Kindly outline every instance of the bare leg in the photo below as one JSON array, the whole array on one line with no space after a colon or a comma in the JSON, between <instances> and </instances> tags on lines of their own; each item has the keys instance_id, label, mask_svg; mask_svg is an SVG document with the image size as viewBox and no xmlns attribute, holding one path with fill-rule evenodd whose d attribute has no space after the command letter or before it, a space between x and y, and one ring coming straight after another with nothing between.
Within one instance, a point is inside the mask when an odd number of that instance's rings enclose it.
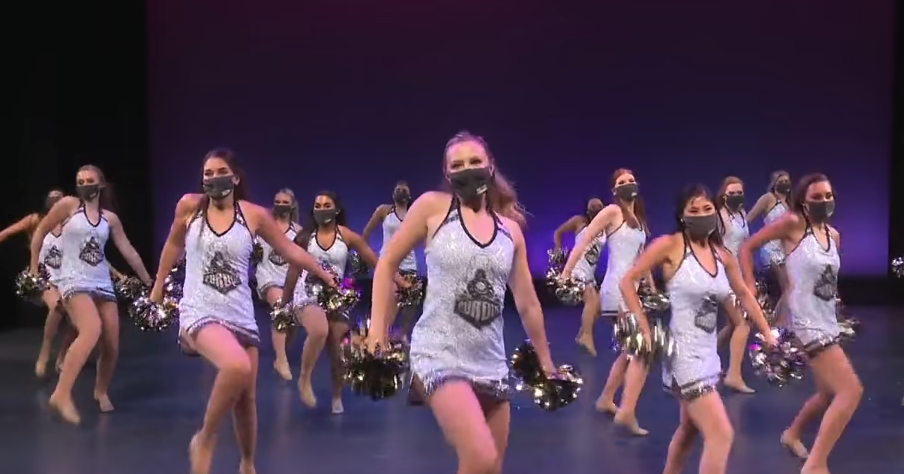
<instances>
[{"instance_id":1,"label":"bare leg","mask_svg":"<svg viewBox=\"0 0 904 474\"><path fill-rule=\"evenodd\" d=\"M625 378L625 382L620 405L614 417L614 421L618 424L625 427L635 436L646 436L648 431L640 427L636 418L636 406L647 377L649 369L646 363L639 358L635 357L629 361Z\"/></svg>"},{"instance_id":2,"label":"bare leg","mask_svg":"<svg viewBox=\"0 0 904 474\"><path fill-rule=\"evenodd\" d=\"M626 352L621 351L612 365L606 382L601 394L596 403L596 410L614 415L618 408L614 402L615 395L617 391L623 383L628 366L628 358Z\"/></svg>"},{"instance_id":3,"label":"bare leg","mask_svg":"<svg viewBox=\"0 0 904 474\"><path fill-rule=\"evenodd\" d=\"M325 313L319 306L309 305L299 310L296 316L297 321L305 328L307 334L301 356L301 366L298 384L299 392L302 403L311 409L316 406L316 398L313 391L311 379L313 370L327 340L329 332L329 327Z\"/></svg>"},{"instance_id":4,"label":"bare leg","mask_svg":"<svg viewBox=\"0 0 904 474\"><path fill-rule=\"evenodd\" d=\"M789 283L785 266L783 265L774 267L774 271L780 287L781 289L781 295L778 301L777 300L775 309L776 317L775 326L782 327L786 325L789 310L787 303L787 299L786 295L789 290Z\"/></svg>"},{"instance_id":5,"label":"bare leg","mask_svg":"<svg viewBox=\"0 0 904 474\"><path fill-rule=\"evenodd\" d=\"M217 429L225 416L234 409L242 394L246 392L251 382L253 367L249 356L229 330L217 324L210 324L200 329L192 342L193 348L217 369L217 374L209 399L202 426L192 439L189 448L191 467L191 474L209 474L216 441Z\"/></svg>"},{"instance_id":6,"label":"bare leg","mask_svg":"<svg viewBox=\"0 0 904 474\"><path fill-rule=\"evenodd\" d=\"M428 398L427 403L432 410L446 439L455 451L458 459L458 467L457 474L500 474L502 461L500 446L507 444L508 422L508 407L489 410L486 414L468 382L448 382L439 388ZM506 410L501 412L494 410Z\"/></svg>"},{"instance_id":7,"label":"bare leg","mask_svg":"<svg viewBox=\"0 0 904 474\"><path fill-rule=\"evenodd\" d=\"M756 392L746 385L742 375L741 368L746 351L747 342L749 337L750 329L739 308L732 302L724 304L724 308L729 318L732 329L731 336L729 343L729 366L724 381L726 386L740 393L751 394Z\"/></svg>"},{"instance_id":8,"label":"bare leg","mask_svg":"<svg viewBox=\"0 0 904 474\"><path fill-rule=\"evenodd\" d=\"M698 436L699 432L688 414L686 403L682 402L680 409L680 423L673 436L669 445L666 463L662 474L681 474L684 470L691 452L694 442Z\"/></svg>"},{"instance_id":9,"label":"bare leg","mask_svg":"<svg viewBox=\"0 0 904 474\"><path fill-rule=\"evenodd\" d=\"M119 338L119 323L118 308L116 302L102 301L98 305L102 326L102 332L100 342L100 354L97 361L97 372L94 393L94 398L98 402L101 412L111 412L114 408L108 396L108 390L118 358Z\"/></svg>"},{"instance_id":10,"label":"bare leg","mask_svg":"<svg viewBox=\"0 0 904 474\"><path fill-rule=\"evenodd\" d=\"M42 342L35 368L35 375L39 378L44 378L54 339L57 333L63 318L63 313L61 309L58 305L60 296L56 288L52 287L43 293L42 298L48 309L48 314L45 322Z\"/></svg>"},{"instance_id":11,"label":"bare leg","mask_svg":"<svg viewBox=\"0 0 904 474\"><path fill-rule=\"evenodd\" d=\"M71 296L67 303L66 310L77 330L78 334L68 351L55 389L49 400L50 405L65 421L75 424L80 423L80 417L73 403L71 393L75 382L90 354L100 337L101 331L101 318L92 298L87 294L77 294Z\"/></svg>"},{"instance_id":12,"label":"bare leg","mask_svg":"<svg viewBox=\"0 0 904 474\"><path fill-rule=\"evenodd\" d=\"M271 337L275 355L273 366L274 369L283 380L289 381L293 378L289 362L287 356L287 333L281 333L271 326ZM276 287L271 287L266 291L265 296L267 304L271 307L275 304L278 299L282 297L282 288Z\"/></svg>"},{"instance_id":13,"label":"bare leg","mask_svg":"<svg viewBox=\"0 0 904 474\"><path fill-rule=\"evenodd\" d=\"M703 437L704 441L703 451L701 455L699 470L699 474L725 474L727 470L727 465L733 442L734 433L723 404L718 392L711 392L687 403L687 413Z\"/></svg>"},{"instance_id":14,"label":"bare leg","mask_svg":"<svg viewBox=\"0 0 904 474\"><path fill-rule=\"evenodd\" d=\"M257 437L256 383L257 378L259 357L257 348L246 348L246 353L251 364L251 377L248 385L239 397L233 410L233 422L235 434L241 457L239 470L239 474L256 474L255 465L255 456Z\"/></svg>"},{"instance_id":15,"label":"bare leg","mask_svg":"<svg viewBox=\"0 0 904 474\"><path fill-rule=\"evenodd\" d=\"M329 355L332 395L332 405L331 412L334 414L340 414L344 412L341 395L342 395L343 379L345 367L341 355L341 344L342 340L349 329L347 323L343 322L331 321L329 324L329 337L327 343L327 351Z\"/></svg>"},{"instance_id":16,"label":"bare leg","mask_svg":"<svg viewBox=\"0 0 904 474\"><path fill-rule=\"evenodd\" d=\"M56 372L61 372L63 364L66 354L78 335L78 331L73 323L64 332L57 355L56 366Z\"/></svg>"},{"instance_id":17,"label":"bare leg","mask_svg":"<svg viewBox=\"0 0 904 474\"><path fill-rule=\"evenodd\" d=\"M592 285L586 285L583 296L584 304L581 319L581 327L578 335L576 339L577 344L588 352L591 356L596 356L597 352L595 348L593 329L594 324L600 312L600 298L596 288Z\"/></svg>"}]
</instances>

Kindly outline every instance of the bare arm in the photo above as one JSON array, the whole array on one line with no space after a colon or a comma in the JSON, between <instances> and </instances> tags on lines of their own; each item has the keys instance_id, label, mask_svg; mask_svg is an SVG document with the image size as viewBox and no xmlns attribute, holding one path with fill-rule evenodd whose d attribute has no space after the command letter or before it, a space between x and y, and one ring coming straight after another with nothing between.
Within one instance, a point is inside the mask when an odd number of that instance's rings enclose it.
<instances>
[{"instance_id":1,"label":"bare arm","mask_svg":"<svg viewBox=\"0 0 904 474\"><path fill-rule=\"evenodd\" d=\"M534 347L545 370L550 372L554 369L551 359L545 328L543 311L536 293L528 263L525 241L520 228L517 224L511 223L507 227L511 233L515 246L512 271L508 283L513 295L516 307L521 317L522 323L528 337L532 342Z\"/></svg>"},{"instance_id":2,"label":"bare arm","mask_svg":"<svg viewBox=\"0 0 904 474\"><path fill-rule=\"evenodd\" d=\"M121 272L111 265L109 265L110 272L113 278L117 280L121 280L127 277L126 276L126 275Z\"/></svg>"},{"instance_id":3,"label":"bare arm","mask_svg":"<svg viewBox=\"0 0 904 474\"><path fill-rule=\"evenodd\" d=\"M188 222L194 212L199 208L200 194L186 194L177 203L171 228L162 250L152 292L152 299L158 302L162 295L164 282L184 250Z\"/></svg>"},{"instance_id":4,"label":"bare arm","mask_svg":"<svg viewBox=\"0 0 904 474\"><path fill-rule=\"evenodd\" d=\"M650 328L636 289L636 284L642 278L651 273L652 269L669 260L669 254L674 248L676 240L672 234L658 238L651 243L637 259L619 283L619 289L629 312L635 315L645 334L649 334Z\"/></svg>"},{"instance_id":5,"label":"bare arm","mask_svg":"<svg viewBox=\"0 0 904 474\"><path fill-rule=\"evenodd\" d=\"M371 234L382 222L388 214L388 210L390 206L384 204L379 206L376 209L370 219L365 226L361 234L364 241L368 241Z\"/></svg>"},{"instance_id":6,"label":"bare arm","mask_svg":"<svg viewBox=\"0 0 904 474\"><path fill-rule=\"evenodd\" d=\"M741 305L758 329L760 333L767 334L770 329L767 321L754 295L750 292L749 287L745 282L741 272L738 260L729 252L723 248L719 249L721 259L731 288Z\"/></svg>"},{"instance_id":7,"label":"bare arm","mask_svg":"<svg viewBox=\"0 0 904 474\"><path fill-rule=\"evenodd\" d=\"M776 197L770 193L768 193L761 196L754 205L748 212L746 218L748 223L753 223L758 216L765 212L773 206L775 205Z\"/></svg>"},{"instance_id":8,"label":"bare arm","mask_svg":"<svg viewBox=\"0 0 904 474\"><path fill-rule=\"evenodd\" d=\"M435 209L439 194L431 192L419 196L409 208L408 212L399 229L386 246L382 256L378 261L374 271L372 297L371 331L381 337L387 333L386 316L395 305L392 290L393 275L398 272L400 263L413 250L417 243L425 241L427 237L427 221Z\"/></svg>"},{"instance_id":9,"label":"bare arm","mask_svg":"<svg viewBox=\"0 0 904 474\"><path fill-rule=\"evenodd\" d=\"M40 252L44 239L48 233L66 220L79 205L79 200L72 196L63 198L56 203L38 224L33 234L30 246L30 269L31 273L36 273L38 267Z\"/></svg>"},{"instance_id":10,"label":"bare arm","mask_svg":"<svg viewBox=\"0 0 904 474\"><path fill-rule=\"evenodd\" d=\"M300 274L299 268L290 265L287 270L286 277L283 287L282 298L282 302L289 302L293 300L295 290Z\"/></svg>"},{"instance_id":11,"label":"bare arm","mask_svg":"<svg viewBox=\"0 0 904 474\"><path fill-rule=\"evenodd\" d=\"M755 288L754 264L754 252L768 242L774 240L780 240L784 241L799 224L800 220L797 214L789 212L776 221L765 227L751 236L741 244L738 258L742 275L749 289Z\"/></svg>"},{"instance_id":12,"label":"bare arm","mask_svg":"<svg viewBox=\"0 0 904 474\"><path fill-rule=\"evenodd\" d=\"M145 284L151 284L152 280L139 255L125 234L121 221L117 215L109 213L107 218L110 225L111 236L114 244L127 263L138 276Z\"/></svg>"},{"instance_id":13,"label":"bare arm","mask_svg":"<svg viewBox=\"0 0 904 474\"><path fill-rule=\"evenodd\" d=\"M341 230L343 237L350 248L358 253L364 262L370 268L375 268L378 263L378 258L376 254L363 237L342 226ZM396 273L393 279L395 283L404 285L405 283L400 275Z\"/></svg>"},{"instance_id":14,"label":"bare arm","mask_svg":"<svg viewBox=\"0 0 904 474\"><path fill-rule=\"evenodd\" d=\"M328 284L332 284L334 280L333 275L321 267L320 263L305 250L291 241L279 227L268 211L261 207L249 203L257 222L257 235L271 246L277 254L284 257L291 265L307 271Z\"/></svg>"},{"instance_id":15,"label":"bare arm","mask_svg":"<svg viewBox=\"0 0 904 474\"><path fill-rule=\"evenodd\" d=\"M554 243L555 249L562 249L562 238L566 233L573 232L577 232L580 226L584 221L584 217L576 215L567 220L556 229L554 233Z\"/></svg>"},{"instance_id":16,"label":"bare arm","mask_svg":"<svg viewBox=\"0 0 904 474\"><path fill-rule=\"evenodd\" d=\"M610 223L620 209L615 205L609 205L596 215L594 219L589 223L581 238L576 241L575 245L570 254L562 273L565 278L570 277L574 268L596 236L607 229Z\"/></svg>"},{"instance_id":17,"label":"bare arm","mask_svg":"<svg viewBox=\"0 0 904 474\"><path fill-rule=\"evenodd\" d=\"M26 233L36 228L40 221L39 216L34 213L28 215L6 228L0 231L0 243L15 235L21 233Z\"/></svg>"}]
</instances>

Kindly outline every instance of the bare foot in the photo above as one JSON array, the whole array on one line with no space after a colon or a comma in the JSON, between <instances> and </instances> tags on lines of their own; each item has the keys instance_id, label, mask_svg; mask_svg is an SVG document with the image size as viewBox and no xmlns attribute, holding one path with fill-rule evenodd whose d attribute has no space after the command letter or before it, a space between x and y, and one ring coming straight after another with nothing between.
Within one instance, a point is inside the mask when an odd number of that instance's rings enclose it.
<instances>
[{"instance_id":1,"label":"bare foot","mask_svg":"<svg viewBox=\"0 0 904 474\"><path fill-rule=\"evenodd\" d=\"M256 469L255 469L253 461L244 461L244 460L240 462L239 474L256 474Z\"/></svg>"},{"instance_id":2,"label":"bare foot","mask_svg":"<svg viewBox=\"0 0 904 474\"><path fill-rule=\"evenodd\" d=\"M282 361L274 361L273 368L282 379L286 381L292 381L293 377L290 366L289 366L288 362Z\"/></svg>"},{"instance_id":3,"label":"bare foot","mask_svg":"<svg viewBox=\"0 0 904 474\"><path fill-rule=\"evenodd\" d=\"M196 433L191 440L189 447L189 454L191 470L191 474L209 474L212 462L212 458L217 439L214 437L203 439L200 433Z\"/></svg>"},{"instance_id":4,"label":"bare foot","mask_svg":"<svg viewBox=\"0 0 904 474\"><path fill-rule=\"evenodd\" d=\"M94 399L98 402L100 411L104 413L112 412L115 409L107 394L105 393L94 393Z\"/></svg>"},{"instance_id":5,"label":"bare foot","mask_svg":"<svg viewBox=\"0 0 904 474\"><path fill-rule=\"evenodd\" d=\"M49 400L49 405L51 409L65 421L71 424L76 425L80 424L80 416L75 406L71 400L64 400L51 396Z\"/></svg>"},{"instance_id":6,"label":"bare foot","mask_svg":"<svg viewBox=\"0 0 904 474\"><path fill-rule=\"evenodd\" d=\"M613 416L617 413L618 410L617 407L613 401L600 397L596 402L595 407L597 411Z\"/></svg>"},{"instance_id":7,"label":"bare foot","mask_svg":"<svg viewBox=\"0 0 904 474\"><path fill-rule=\"evenodd\" d=\"M786 429L782 434L780 440L781 444L787 448L793 455L801 459L807 459L809 454L808 451L799 438L792 437Z\"/></svg>"},{"instance_id":8,"label":"bare foot","mask_svg":"<svg viewBox=\"0 0 904 474\"><path fill-rule=\"evenodd\" d=\"M302 379L300 379L298 385L299 393L301 401L306 407L311 408L316 407L317 401L312 388L310 381L305 381Z\"/></svg>"},{"instance_id":9,"label":"bare foot","mask_svg":"<svg viewBox=\"0 0 904 474\"><path fill-rule=\"evenodd\" d=\"M583 335L577 340L577 344L583 349L589 353L590 355L596 357L597 353L592 337Z\"/></svg>"},{"instance_id":10,"label":"bare foot","mask_svg":"<svg viewBox=\"0 0 904 474\"><path fill-rule=\"evenodd\" d=\"M622 410L618 410L615 414L614 419L615 423L629 430L630 433L635 436L644 436L648 435L648 431L640 427L635 416L626 414Z\"/></svg>"},{"instance_id":11,"label":"bare foot","mask_svg":"<svg viewBox=\"0 0 904 474\"><path fill-rule=\"evenodd\" d=\"M341 398L334 398L332 401L331 413L334 415L338 415L343 413L344 409L343 404Z\"/></svg>"},{"instance_id":12,"label":"bare foot","mask_svg":"<svg viewBox=\"0 0 904 474\"><path fill-rule=\"evenodd\" d=\"M729 388L739 393L746 394L751 394L755 393L755 390L746 385L746 384L742 379L728 378L726 377L724 380L724 385Z\"/></svg>"}]
</instances>

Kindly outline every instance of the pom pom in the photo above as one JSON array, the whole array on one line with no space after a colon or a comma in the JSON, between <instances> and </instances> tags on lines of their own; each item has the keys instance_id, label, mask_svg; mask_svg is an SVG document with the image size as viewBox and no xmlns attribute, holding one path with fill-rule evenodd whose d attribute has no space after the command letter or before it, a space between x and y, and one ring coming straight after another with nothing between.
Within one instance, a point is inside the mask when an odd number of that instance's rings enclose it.
<instances>
[{"instance_id":1,"label":"pom pom","mask_svg":"<svg viewBox=\"0 0 904 474\"><path fill-rule=\"evenodd\" d=\"M407 288L399 287L397 293L399 307L405 308L418 307L423 303L425 296L426 283L424 279L416 274L412 273L408 273L402 275L409 284Z\"/></svg>"},{"instance_id":2,"label":"pom pom","mask_svg":"<svg viewBox=\"0 0 904 474\"><path fill-rule=\"evenodd\" d=\"M904 274L904 258L900 257L895 257L891 262L891 268L893 273L896 277L901 278Z\"/></svg>"},{"instance_id":3,"label":"pom pom","mask_svg":"<svg viewBox=\"0 0 904 474\"><path fill-rule=\"evenodd\" d=\"M568 253L567 249L563 249L550 249L547 251L548 257L548 266L551 268L557 268L561 270L567 262L567 257Z\"/></svg>"},{"instance_id":4,"label":"pom pom","mask_svg":"<svg viewBox=\"0 0 904 474\"><path fill-rule=\"evenodd\" d=\"M643 308L649 313L663 313L669 311L670 307L670 301L667 295L659 292L654 292L650 284L645 280L641 282L638 288L638 295L641 301Z\"/></svg>"},{"instance_id":5,"label":"pom pom","mask_svg":"<svg viewBox=\"0 0 904 474\"><path fill-rule=\"evenodd\" d=\"M273 327L277 332L284 333L296 325L295 312L296 309L293 303L284 303L281 297L274 303L269 312Z\"/></svg>"},{"instance_id":6,"label":"pom pom","mask_svg":"<svg viewBox=\"0 0 904 474\"><path fill-rule=\"evenodd\" d=\"M764 339L762 334L755 335L758 341L750 345L748 349L751 362L757 375L765 377L770 384L779 387L784 386L791 382L802 378L803 370L806 366L806 359L803 349L793 333L783 328L774 328L770 330L776 341L775 347L768 347L763 343Z\"/></svg>"},{"instance_id":7,"label":"pom pom","mask_svg":"<svg viewBox=\"0 0 904 474\"><path fill-rule=\"evenodd\" d=\"M579 373L570 365L559 366L554 374L547 376L544 372L537 353L531 341L526 339L514 352L510 359L512 374L518 381L516 388L520 391L526 391L530 392L536 405L548 411L553 411L568 405L576 400L583 384L583 380Z\"/></svg>"},{"instance_id":8,"label":"pom pom","mask_svg":"<svg viewBox=\"0 0 904 474\"><path fill-rule=\"evenodd\" d=\"M677 354L678 350L676 341L672 338L669 328L658 318L651 321L649 344L645 342L638 318L634 314L630 313L616 320L613 330L613 349L619 351L624 350L632 357L638 357L649 363L660 357L669 358Z\"/></svg>"},{"instance_id":9,"label":"pom pom","mask_svg":"<svg viewBox=\"0 0 904 474\"><path fill-rule=\"evenodd\" d=\"M251 265L258 265L262 261L264 256L263 248L261 244L256 240L253 245L250 260Z\"/></svg>"},{"instance_id":10,"label":"pom pom","mask_svg":"<svg viewBox=\"0 0 904 474\"><path fill-rule=\"evenodd\" d=\"M166 329L178 320L179 311L177 302L171 299L166 299L161 303L152 302L147 296L140 296L130 305L129 312L134 322L142 331L151 332L160 332Z\"/></svg>"},{"instance_id":11,"label":"pom pom","mask_svg":"<svg viewBox=\"0 0 904 474\"><path fill-rule=\"evenodd\" d=\"M325 285L315 278L309 277L306 282L308 294L316 298L318 303L327 313L334 314L348 314L351 310L358 302L360 298L360 292L357 288L353 279L349 278L343 279L336 288ZM321 262L321 267L325 270L335 275L333 268L326 262Z\"/></svg>"},{"instance_id":12,"label":"pom pom","mask_svg":"<svg viewBox=\"0 0 904 474\"><path fill-rule=\"evenodd\" d=\"M114 290L119 299L127 303L130 303L147 294L149 290L137 277L124 277L120 278L114 279Z\"/></svg>"},{"instance_id":13,"label":"pom pom","mask_svg":"<svg viewBox=\"0 0 904 474\"><path fill-rule=\"evenodd\" d=\"M43 265L39 265L38 270L38 274L32 274L27 268L18 274L15 281L16 289L16 294L20 297L29 302L38 305L42 305L42 297L43 293L49 286L48 280L49 276Z\"/></svg>"},{"instance_id":14,"label":"pom pom","mask_svg":"<svg viewBox=\"0 0 904 474\"><path fill-rule=\"evenodd\" d=\"M398 392L404 385L404 380L407 369L407 354L406 347L398 342L391 342L388 348L379 348L376 354L369 353L365 347L365 342L369 329L370 322L369 318L365 318L350 332L349 337L342 342L342 352L345 365L344 382L349 385L353 393L363 396L367 396L374 400L389 398Z\"/></svg>"},{"instance_id":15,"label":"pom pom","mask_svg":"<svg viewBox=\"0 0 904 474\"><path fill-rule=\"evenodd\" d=\"M367 266L363 261L357 252L352 251L347 255L346 271L346 275L354 279L360 279L366 277L370 271Z\"/></svg>"},{"instance_id":16,"label":"pom pom","mask_svg":"<svg viewBox=\"0 0 904 474\"><path fill-rule=\"evenodd\" d=\"M845 307L841 299L836 299L836 318L838 322L839 330L839 342L846 343L854 340L861 330L861 323L858 318L850 316L847 312Z\"/></svg>"}]
</instances>

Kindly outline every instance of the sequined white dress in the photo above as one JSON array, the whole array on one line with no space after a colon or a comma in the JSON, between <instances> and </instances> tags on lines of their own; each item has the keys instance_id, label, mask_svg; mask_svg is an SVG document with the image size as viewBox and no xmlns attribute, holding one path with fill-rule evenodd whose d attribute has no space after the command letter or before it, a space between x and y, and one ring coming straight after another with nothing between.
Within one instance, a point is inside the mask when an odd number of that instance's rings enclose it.
<instances>
[{"instance_id":1,"label":"sequined white dress","mask_svg":"<svg viewBox=\"0 0 904 474\"><path fill-rule=\"evenodd\" d=\"M255 319L251 288L247 282L254 239L238 204L235 204L233 224L220 235L213 231L207 220L205 210L199 211L189 224L185 240L185 278L183 288L183 296L179 303L180 317L180 330L193 338L200 329L210 324L219 324L232 332L241 344L248 346L258 346L260 341L258 327Z\"/></svg>"},{"instance_id":2,"label":"sequined white dress","mask_svg":"<svg viewBox=\"0 0 904 474\"><path fill-rule=\"evenodd\" d=\"M602 250L606 242L606 236L604 232L593 239L582 257L575 265L572 274L574 278L587 283L596 284L596 271ZM576 243L580 239L587 229L585 225L575 236Z\"/></svg>"},{"instance_id":3,"label":"sequined white dress","mask_svg":"<svg viewBox=\"0 0 904 474\"><path fill-rule=\"evenodd\" d=\"M673 276L665 283L671 302L671 318L669 326L672 337L676 342L676 353L663 362L663 385L669 391L686 400L692 400L716 389L721 375L721 362L717 350L717 314L720 304L731 296L731 289L722 263L716 253L716 271L714 275L705 270L686 243L684 258Z\"/></svg>"},{"instance_id":4,"label":"sequined white dress","mask_svg":"<svg viewBox=\"0 0 904 474\"><path fill-rule=\"evenodd\" d=\"M288 266L288 262L281 256L266 242L257 237L256 241L263 251L263 258L255 267L255 279L257 282L257 288L258 294L261 300L265 300L267 291L271 288L277 287L282 288L285 283ZM285 233L290 240L294 239L298 231L297 225L291 222Z\"/></svg>"},{"instance_id":5,"label":"sequined white dress","mask_svg":"<svg viewBox=\"0 0 904 474\"><path fill-rule=\"evenodd\" d=\"M349 249L337 228L334 240L330 246L324 248L318 240L316 231L310 233L306 248L307 252L313 257L322 263L327 263L336 277L341 280L344 276L348 261ZM310 294L311 285L320 281L306 271L302 271L294 291L293 301L297 308L317 304L315 295ZM348 318L348 314L327 314L331 318L344 320Z\"/></svg>"},{"instance_id":6,"label":"sequined white dress","mask_svg":"<svg viewBox=\"0 0 904 474\"><path fill-rule=\"evenodd\" d=\"M838 272L840 268L840 258L836 244L827 234L828 248L822 247L808 223L804 236L795 248L786 256L785 263L790 285L787 300L791 316L790 327L803 344L806 351L812 356L827 347L837 342L839 331L836 314Z\"/></svg>"},{"instance_id":7,"label":"sequined white dress","mask_svg":"<svg viewBox=\"0 0 904 474\"><path fill-rule=\"evenodd\" d=\"M470 234L461 218L458 202L454 199L450 210L425 250L428 282L425 297L423 314L414 327L410 345L410 365L413 378L413 403L430 395L447 381L462 380L470 382L477 395L505 400L510 396L510 388L507 382L509 372L503 337L503 315L505 291L512 268L515 248L511 235L497 219L493 237L486 243L480 243Z\"/></svg>"},{"instance_id":8,"label":"sequined white dress","mask_svg":"<svg viewBox=\"0 0 904 474\"><path fill-rule=\"evenodd\" d=\"M761 249L761 257L763 266L782 265L784 262L785 256L781 241L776 240L765 243ZM788 211L783 202L779 201L765 215L763 219L764 225L768 225L776 221Z\"/></svg>"},{"instance_id":9,"label":"sequined white dress","mask_svg":"<svg viewBox=\"0 0 904 474\"><path fill-rule=\"evenodd\" d=\"M104 248L109 237L109 223L101 210L98 223L92 223L88 218L83 203L75 213L71 215L65 223L58 241L62 257L57 286L61 295L65 299L75 294L86 293L95 298L112 301L116 300L109 266L106 260Z\"/></svg>"},{"instance_id":10,"label":"sequined white dress","mask_svg":"<svg viewBox=\"0 0 904 474\"><path fill-rule=\"evenodd\" d=\"M603 281L600 287L600 295L603 314L607 316L616 316L619 311L627 312L619 286L620 281L631 267L642 250L646 240L646 233L643 228L632 228L624 221L616 230L609 234L607 238L608 250L608 263Z\"/></svg>"},{"instance_id":11,"label":"sequined white dress","mask_svg":"<svg viewBox=\"0 0 904 474\"><path fill-rule=\"evenodd\" d=\"M749 236L749 229L745 213L733 213L728 211L728 219L723 219L724 230L723 237L723 243L726 249L730 251L733 255L738 256L739 249L741 245Z\"/></svg>"},{"instance_id":12,"label":"sequined white dress","mask_svg":"<svg viewBox=\"0 0 904 474\"><path fill-rule=\"evenodd\" d=\"M400 228L402 220L398 215L395 207L393 206L390 213L383 219L382 226L383 235L382 244L380 255L384 253L393 236ZM417 261L415 252L413 251L404 258L399 267L400 272L405 273L417 273Z\"/></svg>"},{"instance_id":13,"label":"sequined white dress","mask_svg":"<svg viewBox=\"0 0 904 474\"><path fill-rule=\"evenodd\" d=\"M39 260L49 277L48 282L57 287L62 273L61 269L63 264L62 249L61 251L62 244L61 235L57 235L51 232L44 237L39 255Z\"/></svg>"}]
</instances>

